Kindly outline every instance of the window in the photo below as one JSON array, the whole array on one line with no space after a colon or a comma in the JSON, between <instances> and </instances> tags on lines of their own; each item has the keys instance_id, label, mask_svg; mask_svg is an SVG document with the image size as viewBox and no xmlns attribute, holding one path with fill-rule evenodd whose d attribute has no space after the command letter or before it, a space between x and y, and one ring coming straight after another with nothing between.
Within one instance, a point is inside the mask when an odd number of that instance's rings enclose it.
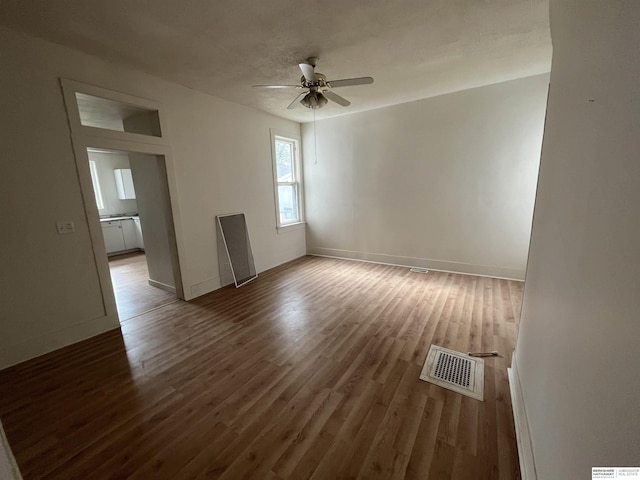
<instances>
[{"instance_id":1,"label":"window","mask_svg":"<svg viewBox=\"0 0 640 480\"><path fill-rule=\"evenodd\" d=\"M284 227L303 222L303 218L301 202L302 176L299 154L299 139L277 135L272 132L272 153L276 204L277 224L278 228Z\"/></svg>"},{"instance_id":2,"label":"window","mask_svg":"<svg viewBox=\"0 0 640 480\"><path fill-rule=\"evenodd\" d=\"M95 195L96 203L98 210L104 210L104 204L98 177L97 166L95 160L89 160L90 171Z\"/></svg>"}]
</instances>

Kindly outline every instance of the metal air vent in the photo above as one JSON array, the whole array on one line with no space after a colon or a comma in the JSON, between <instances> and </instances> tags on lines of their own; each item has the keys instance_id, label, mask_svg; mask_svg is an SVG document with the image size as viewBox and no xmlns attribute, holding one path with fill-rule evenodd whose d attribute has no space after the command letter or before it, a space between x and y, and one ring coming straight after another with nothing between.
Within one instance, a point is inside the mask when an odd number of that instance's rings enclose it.
<instances>
[{"instance_id":1,"label":"metal air vent","mask_svg":"<svg viewBox=\"0 0 640 480\"><path fill-rule=\"evenodd\" d=\"M479 400L483 401L484 379L484 361L480 358L470 357L465 354L434 345L430 349L420 376L420 379Z\"/></svg>"}]
</instances>

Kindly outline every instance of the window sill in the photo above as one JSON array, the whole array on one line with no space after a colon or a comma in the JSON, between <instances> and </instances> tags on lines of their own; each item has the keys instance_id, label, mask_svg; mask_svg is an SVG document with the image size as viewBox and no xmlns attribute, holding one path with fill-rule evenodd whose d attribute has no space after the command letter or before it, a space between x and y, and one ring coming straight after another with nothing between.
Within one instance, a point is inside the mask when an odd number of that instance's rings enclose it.
<instances>
[{"instance_id":1,"label":"window sill","mask_svg":"<svg viewBox=\"0 0 640 480\"><path fill-rule=\"evenodd\" d=\"M299 222L276 227L277 229L278 234L285 233L291 231L297 230L304 229L306 225L306 222L302 221L304 222Z\"/></svg>"}]
</instances>

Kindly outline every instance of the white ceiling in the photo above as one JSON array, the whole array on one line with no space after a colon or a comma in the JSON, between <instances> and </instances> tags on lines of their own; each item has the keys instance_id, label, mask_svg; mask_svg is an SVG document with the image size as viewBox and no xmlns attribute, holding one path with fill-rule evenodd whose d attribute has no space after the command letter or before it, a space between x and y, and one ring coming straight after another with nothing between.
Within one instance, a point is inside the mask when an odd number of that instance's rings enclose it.
<instances>
[{"instance_id":1,"label":"white ceiling","mask_svg":"<svg viewBox=\"0 0 640 480\"><path fill-rule=\"evenodd\" d=\"M250 88L252 84L298 83L301 75L297 65L311 55L321 57L317 69L331 79L371 76L376 80L373 85L341 88L335 91L353 103L347 108L332 104L316 112L318 118L361 111L546 72L550 70L551 48L547 0L328 0L307 2L288 0L108 0L2 0L0 24L119 63L124 63L191 88L235 102L256 107L279 116L302 122L313 120L312 111L301 106L293 111L285 108L299 92L295 90L259 90Z\"/></svg>"}]
</instances>

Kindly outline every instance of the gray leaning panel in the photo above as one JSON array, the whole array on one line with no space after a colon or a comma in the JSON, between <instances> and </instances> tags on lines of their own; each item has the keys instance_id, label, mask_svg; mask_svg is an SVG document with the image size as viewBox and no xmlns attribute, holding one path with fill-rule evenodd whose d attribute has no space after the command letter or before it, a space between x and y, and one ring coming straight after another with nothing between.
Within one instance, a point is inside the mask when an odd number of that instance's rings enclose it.
<instances>
[{"instance_id":1,"label":"gray leaning panel","mask_svg":"<svg viewBox=\"0 0 640 480\"><path fill-rule=\"evenodd\" d=\"M222 245L218 244L219 254L219 259L221 255L220 247L224 247L236 287L240 287L257 277L248 231L244 214L230 214L216 216L220 235L222 239ZM225 271L223 264L219 262L221 279L223 281Z\"/></svg>"}]
</instances>

